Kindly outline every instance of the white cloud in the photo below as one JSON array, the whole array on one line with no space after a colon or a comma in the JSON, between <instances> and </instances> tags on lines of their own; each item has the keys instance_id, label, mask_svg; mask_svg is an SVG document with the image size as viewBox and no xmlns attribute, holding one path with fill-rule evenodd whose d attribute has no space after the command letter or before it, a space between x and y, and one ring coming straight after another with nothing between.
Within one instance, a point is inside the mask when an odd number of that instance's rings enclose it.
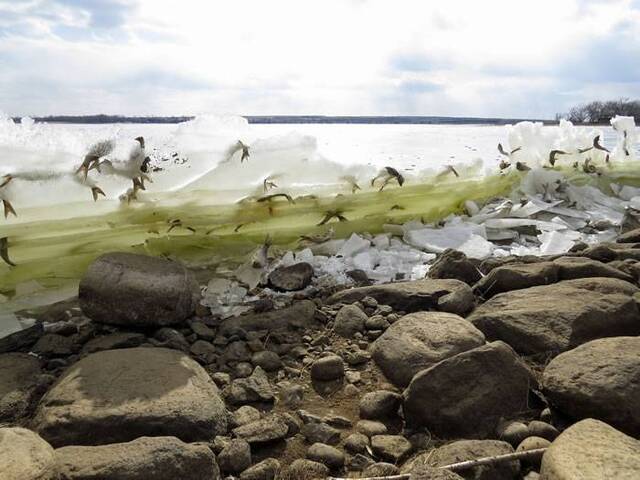
<instances>
[{"instance_id":1,"label":"white cloud","mask_svg":"<svg viewBox=\"0 0 640 480\"><path fill-rule=\"evenodd\" d=\"M631 67L634 54L640 53L640 8L630 0L590 1L566 0L539 0L535 2L450 0L445 5L419 0L325 0L321 1L277 0L181 0L94 0L30 0L20 3L0 0L0 108L12 114L96 113L175 114L215 111L248 114L403 114L548 117L574 103L603 95L634 95L640 86L640 73ZM598 65L588 57L591 50L597 52Z\"/></svg>"}]
</instances>

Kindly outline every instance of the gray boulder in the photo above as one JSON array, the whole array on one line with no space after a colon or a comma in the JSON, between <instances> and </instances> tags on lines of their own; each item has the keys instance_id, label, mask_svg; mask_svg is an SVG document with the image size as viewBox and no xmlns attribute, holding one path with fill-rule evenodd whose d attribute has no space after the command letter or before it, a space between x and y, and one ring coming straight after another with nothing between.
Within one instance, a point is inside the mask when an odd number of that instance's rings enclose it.
<instances>
[{"instance_id":1,"label":"gray boulder","mask_svg":"<svg viewBox=\"0 0 640 480\"><path fill-rule=\"evenodd\" d=\"M400 435L376 435L371 438L371 448L376 456L384 460L396 463L407 456L412 451L412 445L407 439Z\"/></svg>"},{"instance_id":2,"label":"gray boulder","mask_svg":"<svg viewBox=\"0 0 640 480\"><path fill-rule=\"evenodd\" d=\"M485 334L488 340L502 340L524 355L550 351L563 351L596 338L625 335L640 335L640 313L632 295L639 290L633 285L620 279L596 277L563 281L553 285L535 287L499 294L480 306L468 317L469 321Z\"/></svg>"},{"instance_id":3,"label":"gray boulder","mask_svg":"<svg viewBox=\"0 0 640 480\"><path fill-rule=\"evenodd\" d=\"M339 292L333 295L326 301L330 304L339 303L353 303L362 299L367 296L375 298L379 304L389 305L395 310L410 312L432 310L438 310L463 315L467 313L473 308L475 299L470 286L463 282L452 279L425 279L423 280L400 282L348 289Z\"/></svg>"},{"instance_id":4,"label":"gray boulder","mask_svg":"<svg viewBox=\"0 0 640 480\"><path fill-rule=\"evenodd\" d=\"M35 430L56 447L72 444L79 445L95 445L130 441L141 436L174 436L188 442L210 439L227 431L227 413L218 389L204 369L180 351L161 348L134 348L104 351L91 354L69 367L41 401L33 422Z\"/></svg>"},{"instance_id":5,"label":"gray boulder","mask_svg":"<svg viewBox=\"0 0 640 480\"><path fill-rule=\"evenodd\" d=\"M640 337L613 337L589 342L554 358L545 368L543 376L543 387L546 396L553 406L566 415L574 419L595 418L603 420L616 428L632 435L640 435L640 409L638 408L640 399Z\"/></svg>"},{"instance_id":6,"label":"gray boulder","mask_svg":"<svg viewBox=\"0 0 640 480\"><path fill-rule=\"evenodd\" d=\"M403 317L392 325L374 342L372 350L373 358L388 379L398 386L407 386L415 374L451 356L485 344L484 334L466 320L454 314L438 312L417 312Z\"/></svg>"},{"instance_id":7,"label":"gray boulder","mask_svg":"<svg viewBox=\"0 0 640 480\"><path fill-rule=\"evenodd\" d=\"M258 402L272 402L275 398L275 394L273 389L266 374L262 368L256 367L251 375L245 378L239 378L232 381L230 386L223 392L227 401L232 404L242 404Z\"/></svg>"},{"instance_id":8,"label":"gray boulder","mask_svg":"<svg viewBox=\"0 0 640 480\"><path fill-rule=\"evenodd\" d=\"M126 253L108 253L97 258L88 268L80 282L79 291L80 305L85 315L95 322L120 325L151 326L162 326L182 323L194 312L200 297L199 286L194 277L179 263L155 257Z\"/></svg>"},{"instance_id":9,"label":"gray boulder","mask_svg":"<svg viewBox=\"0 0 640 480\"><path fill-rule=\"evenodd\" d=\"M587 419L574 424L562 433L551 445L543 455L540 473L541 480L601 480L605 479L626 480L637 480L640 469L640 441L630 437L602 422L592 419Z\"/></svg>"},{"instance_id":10,"label":"gray boulder","mask_svg":"<svg viewBox=\"0 0 640 480\"><path fill-rule=\"evenodd\" d=\"M366 419L374 419L390 417L396 414L402 401L402 396L394 392L382 390L375 391L366 394L361 398L359 406L360 417Z\"/></svg>"},{"instance_id":11,"label":"gray boulder","mask_svg":"<svg viewBox=\"0 0 640 480\"><path fill-rule=\"evenodd\" d=\"M513 350L503 342L492 343L452 356L416 374L404 393L404 411L407 426L411 428L427 427L431 433L442 438L480 438L494 434L497 426L501 418L509 418L527 410L529 388L537 385L531 372Z\"/></svg>"},{"instance_id":12,"label":"gray boulder","mask_svg":"<svg viewBox=\"0 0 640 480\"><path fill-rule=\"evenodd\" d=\"M273 458L268 458L243 471L240 476L240 480L275 480L281 470L281 466L279 461Z\"/></svg>"},{"instance_id":13,"label":"gray boulder","mask_svg":"<svg viewBox=\"0 0 640 480\"><path fill-rule=\"evenodd\" d=\"M310 460L304 459L298 459L293 461L290 465L284 468L281 472L280 480L316 480L325 479L329 473L329 469L324 464Z\"/></svg>"},{"instance_id":14,"label":"gray boulder","mask_svg":"<svg viewBox=\"0 0 640 480\"><path fill-rule=\"evenodd\" d=\"M315 443L307 450L307 458L313 461L321 463L332 469L339 469L345 464L345 456L343 452L331 446L320 443Z\"/></svg>"},{"instance_id":15,"label":"gray boulder","mask_svg":"<svg viewBox=\"0 0 640 480\"><path fill-rule=\"evenodd\" d=\"M344 375L344 362L341 357L332 354L320 358L314 362L311 367L311 378L315 380L324 381L328 381L341 379Z\"/></svg>"},{"instance_id":16,"label":"gray boulder","mask_svg":"<svg viewBox=\"0 0 640 480\"><path fill-rule=\"evenodd\" d=\"M433 451L422 453L403 469L412 473L420 470L425 467L438 467L458 462L499 455L513 453L514 449L506 442L495 440L460 440L442 446ZM494 465L488 465L480 466L458 472L460 476L466 480L512 480L519 478L520 468L520 462L516 460L511 462L505 462Z\"/></svg>"},{"instance_id":17,"label":"gray boulder","mask_svg":"<svg viewBox=\"0 0 640 480\"><path fill-rule=\"evenodd\" d=\"M240 473L251 466L251 451L249 443L242 439L232 439L222 450L217 457L219 466L222 472L226 473L235 474Z\"/></svg>"},{"instance_id":18,"label":"gray boulder","mask_svg":"<svg viewBox=\"0 0 640 480\"><path fill-rule=\"evenodd\" d=\"M233 429L233 434L238 438L244 439L250 444L257 444L270 442L283 439L287 436L289 429L288 425L280 415L273 414Z\"/></svg>"},{"instance_id":19,"label":"gray boulder","mask_svg":"<svg viewBox=\"0 0 640 480\"><path fill-rule=\"evenodd\" d=\"M44 440L35 433L29 430L15 427L17 428L0 428L0 479L5 480L58 480L56 461L53 448Z\"/></svg>"},{"instance_id":20,"label":"gray boulder","mask_svg":"<svg viewBox=\"0 0 640 480\"><path fill-rule=\"evenodd\" d=\"M474 286L474 291L486 299L490 298L497 294L504 292L523 289L535 286L552 284L558 282L558 276L559 266L551 262L541 262L539 263L532 263L510 264L498 267L493 269Z\"/></svg>"},{"instance_id":21,"label":"gray boulder","mask_svg":"<svg viewBox=\"0 0 640 480\"><path fill-rule=\"evenodd\" d=\"M355 334L364 330L365 323L369 317L356 305L345 305L337 313L334 323L334 332L344 338L352 338Z\"/></svg>"},{"instance_id":22,"label":"gray boulder","mask_svg":"<svg viewBox=\"0 0 640 480\"><path fill-rule=\"evenodd\" d=\"M30 355L19 353L0 354L0 422L12 422L25 416L36 398L41 371L38 359Z\"/></svg>"},{"instance_id":23,"label":"gray boulder","mask_svg":"<svg viewBox=\"0 0 640 480\"><path fill-rule=\"evenodd\" d=\"M200 444L187 444L174 437L142 437L130 442L96 446L70 446L59 448L54 452L61 476L64 480L92 480L96 479L135 480L142 478L152 478L156 480L218 480L220 476L214 455L207 446Z\"/></svg>"}]
</instances>

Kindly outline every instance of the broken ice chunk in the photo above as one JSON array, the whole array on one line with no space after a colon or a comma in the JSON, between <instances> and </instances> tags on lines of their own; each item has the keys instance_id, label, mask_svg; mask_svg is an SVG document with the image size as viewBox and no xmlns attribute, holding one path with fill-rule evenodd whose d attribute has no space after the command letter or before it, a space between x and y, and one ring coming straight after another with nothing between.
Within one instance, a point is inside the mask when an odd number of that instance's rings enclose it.
<instances>
[{"instance_id":1,"label":"broken ice chunk","mask_svg":"<svg viewBox=\"0 0 640 480\"><path fill-rule=\"evenodd\" d=\"M338 255L345 257L351 257L360 252L370 247L370 242L361 237L354 232L350 237L339 250Z\"/></svg>"},{"instance_id":2,"label":"broken ice chunk","mask_svg":"<svg viewBox=\"0 0 640 480\"><path fill-rule=\"evenodd\" d=\"M493 244L482 237L478 235L473 234L463 243L457 247L457 250L462 251L468 258L484 259L491 255L494 248Z\"/></svg>"},{"instance_id":3,"label":"broken ice chunk","mask_svg":"<svg viewBox=\"0 0 640 480\"><path fill-rule=\"evenodd\" d=\"M405 233L404 240L408 244L432 253L440 253L449 248L457 249L461 245L469 239L472 235L476 235L484 237L486 234L482 226L469 223L452 226L446 226L440 229L430 228L425 228L418 230L412 230Z\"/></svg>"},{"instance_id":4,"label":"broken ice chunk","mask_svg":"<svg viewBox=\"0 0 640 480\"><path fill-rule=\"evenodd\" d=\"M500 218L498 219L489 219L483 224L488 228L495 229L514 228L528 226L533 226L542 231L553 231L566 229L566 226L554 223L528 219L510 218Z\"/></svg>"},{"instance_id":5,"label":"broken ice chunk","mask_svg":"<svg viewBox=\"0 0 640 480\"><path fill-rule=\"evenodd\" d=\"M555 231L551 232L545 232L537 237L541 241L540 252L543 255L554 255L568 252L574 245L576 240L580 239L580 233L571 231L565 233Z\"/></svg>"}]
</instances>

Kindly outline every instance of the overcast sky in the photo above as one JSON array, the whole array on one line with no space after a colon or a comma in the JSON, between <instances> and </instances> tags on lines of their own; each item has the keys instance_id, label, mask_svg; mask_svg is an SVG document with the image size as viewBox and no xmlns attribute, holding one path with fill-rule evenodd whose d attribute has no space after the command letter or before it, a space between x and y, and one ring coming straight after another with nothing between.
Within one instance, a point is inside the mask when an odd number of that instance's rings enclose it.
<instances>
[{"instance_id":1,"label":"overcast sky","mask_svg":"<svg viewBox=\"0 0 640 480\"><path fill-rule=\"evenodd\" d=\"M327 0L0 0L0 110L12 115L93 114L158 115L212 113L262 114L408 115L502 116L548 118L574 104L594 99L640 96L640 0Z\"/></svg>"}]
</instances>

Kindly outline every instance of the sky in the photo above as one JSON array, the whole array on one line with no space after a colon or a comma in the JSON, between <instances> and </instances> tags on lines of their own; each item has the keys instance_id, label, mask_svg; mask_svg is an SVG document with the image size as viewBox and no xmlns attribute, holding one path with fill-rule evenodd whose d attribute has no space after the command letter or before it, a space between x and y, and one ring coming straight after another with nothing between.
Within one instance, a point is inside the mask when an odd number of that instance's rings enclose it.
<instances>
[{"instance_id":1,"label":"sky","mask_svg":"<svg viewBox=\"0 0 640 480\"><path fill-rule=\"evenodd\" d=\"M640 0L350 0L0 0L0 111L10 115L92 114L159 115L226 113L247 115L308 114L341 115L435 115L525 118L550 118L574 105L590 100L640 96Z\"/></svg>"}]
</instances>

